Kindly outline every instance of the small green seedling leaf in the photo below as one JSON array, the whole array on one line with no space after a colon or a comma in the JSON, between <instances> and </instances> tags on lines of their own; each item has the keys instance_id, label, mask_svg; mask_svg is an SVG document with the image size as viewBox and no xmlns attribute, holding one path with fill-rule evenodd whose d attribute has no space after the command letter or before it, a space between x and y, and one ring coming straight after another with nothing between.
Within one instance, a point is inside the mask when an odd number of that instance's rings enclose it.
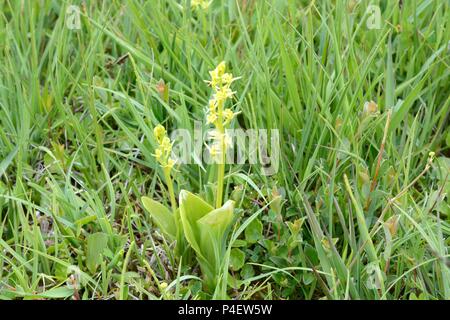
<instances>
[{"instance_id":1,"label":"small green seedling leaf","mask_svg":"<svg viewBox=\"0 0 450 320\"><path fill-rule=\"evenodd\" d=\"M230 256L230 267L233 271L237 271L241 269L243 267L245 260L245 253L241 250L237 248L233 248L231 251Z\"/></svg>"},{"instance_id":2,"label":"small green seedling leaf","mask_svg":"<svg viewBox=\"0 0 450 320\"><path fill-rule=\"evenodd\" d=\"M251 264L245 264L240 272L240 274L243 279L247 279L253 277L255 274L255 272Z\"/></svg>"},{"instance_id":3,"label":"small green seedling leaf","mask_svg":"<svg viewBox=\"0 0 450 320\"><path fill-rule=\"evenodd\" d=\"M245 240L237 239L232 245L232 247L236 248L241 247L245 247L247 246L247 242Z\"/></svg>"},{"instance_id":4,"label":"small green seedling leaf","mask_svg":"<svg viewBox=\"0 0 450 320\"><path fill-rule=\"evenodd\" d=\"M249 224L245 230L245 238L248 243L255 243L262 238L263 225L260 220L256 219Z\"/></svg>"}]
</instances>

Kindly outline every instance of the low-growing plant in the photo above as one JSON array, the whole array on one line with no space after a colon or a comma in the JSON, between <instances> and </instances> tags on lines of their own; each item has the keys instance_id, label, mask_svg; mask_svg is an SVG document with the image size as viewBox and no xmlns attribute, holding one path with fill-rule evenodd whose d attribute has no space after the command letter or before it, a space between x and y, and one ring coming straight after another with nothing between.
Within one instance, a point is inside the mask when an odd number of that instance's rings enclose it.
<instances>
[{"instance_id":1,"label":"low-growing plant","mask_svg":"<svg viewBox=\"0 0 450 320\"><path fill-rule=\"evenodd\" d=\"M226 150L228 145L226 128L237 114L229 108L225 108L227 100L232 97L234 93L231 89L231 84L235 79L231 73L226 73L226 62L221 62L214 70L210 71L211 80L207 81L213 90L213 95L209 101L206 119L208 124L213 124L214 130L210 133L213 143L208 147L209 153L217 168L217 181L215 203L215 207L197 195L185 190L179 190L179 209L177 206L172 178L172 171L176 161L171 157L172 143L164 127L160 124L154 128L154 136L158 144L154 155L161 166L170 196L172 210L160 203L148 197L142 197L142 202L156 224L167 238L176 242L176 255L186 261L191 247L195 253L203 275L205 286L210 293L216 288L222 270L226 248L226 240L229 228L233 220L234 200L229 200L223 204L225 164Z\"/></svg>"},{"instance_id":2,"label":"low-growing plant","mask_svg":"<svg viewBox=\"0 0 450 320\"><path fill-rule=\"evenodd\" d=\"M226 247L227 232L233 219L234 203L232 200L228 200L222 207L215 209L201 198L183 189L180 193L180 210L183 229L185 237L195 252L205 280L205 287L211 292L215 289L221 273Z\"/></svg>"}]
</instances>

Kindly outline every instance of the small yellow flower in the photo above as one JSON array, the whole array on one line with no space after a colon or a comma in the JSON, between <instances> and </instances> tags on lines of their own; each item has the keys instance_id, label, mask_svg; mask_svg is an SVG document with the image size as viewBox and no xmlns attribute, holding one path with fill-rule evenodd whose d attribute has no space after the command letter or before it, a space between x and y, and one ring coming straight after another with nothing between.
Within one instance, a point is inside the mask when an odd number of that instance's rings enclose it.
<instances>
[{"instance_id":1,"label":"small yellow flower","mask_svg":"<svg viewBox=\"0 0 450 320\"><path fill-rule=\"evenodd\" d=\"M175 162L176 161L171 158L169 158L166 165L164 166L170 169L172 169L175 163Z\"/></svg>"},{"instance_id":2,"label":"small yellow flower","mask_svg":"<svg viewBox=\"0 0 450 320\"><path fill-rule=\"evenodd\" d=\"M217 121L218 117L217 119L217 115L214 111L214 113L211 113L207 115L207 123L209 124L213 124Z\"/></svg>"},{"instance_id":3,"label":"small yellow flower","mask_svg":"<svg viewBox=\"0 0 450 320\"><path fill-rule=\"evenodd\" d=\"M233 81L234 80L233 75L229 73L225 73L222 77L222 84L225 86L229 87Z\"/></svg>"},{"instance_id":4,"label":"small yellow flower","mask_svg":"<svg viewBox=\"0 0 450 320\"><path fill-rule=\"evenodd\" d=\"M165 128L160 124L158 124L154 129L153 133L154 133L155 138L159 144L164 136L165 136L166 132Z\"/></svg>"},{"instance_id":5,"label":"small yellow flower","mask_svg":"<svg viewBox=\"0 0 450 320\"><path fill-rule=\"evenodd\" d=\"M226 87L222 87L221 89L216 92L215 97L215 99L219 102L217 103L223 102L227 99L233 96L233 91L230 89Z\"/></svg>"},{"instance_id":6,"label":"small yellow flower","mask_svg":"<svg viewBox=\"0 0 450 320\"><path fill-rule=\"evenodd\" d=\"M215 99L211 99L209 102L209 112L215 112L217 107L217 101Z\"/></svg>"},{"instance_id":7,"label":"small yellow flower","mask_svg":"<svg viewBox=\"0 0 450 320\"><path fill-rule=\"evenodd\" d=\"M228 85L229 86L233 80L233 78L232 74L226 73L225 74L226 69L226 65L224 61L222 61L215 69L209 72L211 77L211 79L210 83L213 88L221 87L225 84L227 83Z\"/></svg>"},{"instance_id":8,"label":"small yellow flower","mask_svg":"<svg viewBox=\"0 0 450 320\"><path fill-rule=\"evenodd\" d=\"M163 153L161 149L159 148L158 147L155 151L155 154L154 155L158 162L159 160L160 162L160 160L163 155Z\"/></svg>"},{"instance_id":9,"label":"small yellow flower","mask_svg":"<svg viewBox=\"0 0 450 320\"><path fill-rule=\"evenodd\" d=\"M217 71L218 70L214 70L209 72L211 77L211 81L209 82L212 87L215 88L219 86L220 86L221 78L218 76Z\"/></svg>"},{"instance_id":10,"label":"small yellow flower","mask_svg":"<svg viewBox=\"0 0 450 320\"><path fill-rule=\"evenodd\" d=\"M171 149L172 145L170 140L167 136L163 138L161 144L162 149L166 152L171 151Z\"/></svg>"},{"instance_id":11,"label":"small yellow flower","mask_svg":"<svg viewBox=\"0 0 450 320\"><path fill-rule=\"evenodd\" d=\"M225 119L225 123L227 124L231 122L235 115L231 109L225 109L223 112L224 117Z\"/></svg>"},{"instance_id":12,"label":"small yellow flower","mask_svg":"<svg viewBox=\"0 0 450 320\"><path fill-rule=\"evenodd\" d=\"M221 77L224 75L224 74L226 70L226 65L225 61L221 61L223 62L220 62L218 66L216 68L217 72L220 78Z\"/></svg>"}]
</instances>

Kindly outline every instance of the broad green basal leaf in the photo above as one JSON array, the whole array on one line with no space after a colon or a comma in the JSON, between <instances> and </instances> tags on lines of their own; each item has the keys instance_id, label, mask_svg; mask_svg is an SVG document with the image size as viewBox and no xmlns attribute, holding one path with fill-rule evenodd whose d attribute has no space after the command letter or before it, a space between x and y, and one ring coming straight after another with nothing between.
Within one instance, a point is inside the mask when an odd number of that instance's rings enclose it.
<instances>
[{"instance_id":1,"label":"broad green basal leaf","mask_svg":"<svg viewBox=\"0 0 450 320\"><path fill-rule=\"evenodd\" d=\"M156 201L150 198L146 197L142 197L141 199L145 209L149 212L152 218L157 225L165 235L169 236L172 240L176 239L177 231L174 215L172 213L168 208Z\"/></svg>"},{"instance_id":2,"label":"broad green basal leaf","mask_svg":"<svg viewBox=\"0 0 450 320\"><path fill-rule=\"evenodd\" d=\"M187 191L182 190L180 194L180 216L185 237L195 252L204 276L206 285L211 290L215 289L221 270L221 264L225 255L225 245L228 228L233 220L234 202L230 200L225 203L222 207L215 209L201 198Z\"/></svg>"},{"instance_id":3,"label":"broad green basal leaf","mask_svg":"<svg viewBox=\"0 0 450 320\"><path fill-rule=\"evenodd\" d=\"M207 203L199 197L185 190L182 190L179 195L180 211L180 216L185 236L187 240L192 247L197 253L201 253L200 246L199 247L200 239L200 233L196 222L204 216L213 210L213 207Z\"/></svg>"},{"instance_id":4,"label":"broad green basal leaf","mask_svg":"<svg viewBox=\"0 0 450 320\"><path fill-rule=\"evenodd\" d=\"M202 253L209 262L215 261L219 262L222 258L224 250L226 231L233 219L234 201L228 200L223 206L212 211L197 221L197 225L200 232L200 237Z\"/></svg>"}]
</instances>

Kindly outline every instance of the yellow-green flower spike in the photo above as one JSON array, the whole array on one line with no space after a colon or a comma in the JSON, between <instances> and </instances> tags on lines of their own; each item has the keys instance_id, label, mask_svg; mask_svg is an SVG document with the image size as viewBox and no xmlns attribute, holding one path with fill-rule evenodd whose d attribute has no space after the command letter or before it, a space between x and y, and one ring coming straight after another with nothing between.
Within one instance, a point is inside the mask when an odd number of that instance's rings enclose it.
<instances>
[{"instance_id":1,"label":"yellow-green flower spike","mask_svg":"<svg viewBox=\"0 0 450 320\"><path fill-rule=\"evenodd\" d=\"M191 7L195 9L200 8L204 10L208 9L212 1L204 0L191 0Z\"/></svg>"},{"instance_id":2,"label":"yellow-green flower spike","mask_svg":"<svg viewBox=\"0 0 450 320\"><path fill-rule=\"evenodd\" d=\"M175 162L170 156L172 149L172 143L170 139L167 135L165 128L159 124L153 129L154 136L158 144L158 146L155 150L154 156L156 160L160 163L161 167L171 170L175 163Z\"/></svg>"},{"instance_id":3,"label":"yellow-green flower spike","mask_svg":"<svg viewBox=\"0 0 450 320\"><path fill-rule=\"evenodd\" d=\"M206 118L208 124L213 124L215 128L211 135L214 142L212 144L208 149L211 157L219 160L217 170L217 178L218 184L216 200L216 208L218 208L222 205L225 162L225 156L227 147L231 146L231 138L227 136L225 132L226 126L230 124L235 115L235 113L229 108L224 109L227 100L231 98L234 93L231 89L231 84L235 79L232 74L226 72L226 64L223 60L215 69L209 72L211 79L207 82L212 87L213 93L213 98L209 101L208 112Z\"/></svg>"}]
</instances>

